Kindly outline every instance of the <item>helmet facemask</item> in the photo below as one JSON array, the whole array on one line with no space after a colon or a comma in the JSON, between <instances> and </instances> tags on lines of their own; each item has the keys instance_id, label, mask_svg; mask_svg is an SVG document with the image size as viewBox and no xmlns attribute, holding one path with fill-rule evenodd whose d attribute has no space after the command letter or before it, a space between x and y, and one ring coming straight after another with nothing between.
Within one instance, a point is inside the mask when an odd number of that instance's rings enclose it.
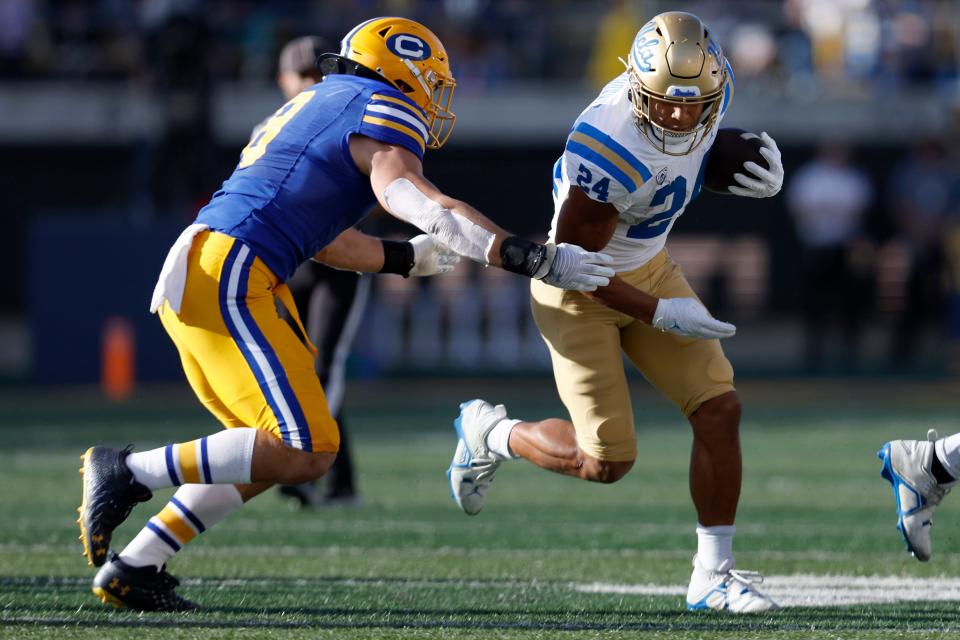
<instances>
[{"instance_id":1,"label":"helmet facemask","mask_svg":"<svg viewBox=\"0 0 960 640\"><path fill-rule=\"evenodd\" d=\"M433 149L440 148L451 134L457 117L450 109L456 82L454 78L443 76L430 68L424 73L410 60L403 61L424 92L429 97L429 101L423 108L427 115L429 136L427 142L427 147Z\"/></svg>"},{"instance_id":2,"label":"helmet facemask","mask_svg":"<svg viewBox=\"0 0 960 640\"><path fill-rule=\"evenodd\" d=\"M644 86L636 73L630 68L629 79L631 106L638 127L651 144L664 154L680 156L689 154L705 140L716 122L723 96L722 83L720 89L705 96L682 96L656 92ZM651 116L651 98L682 105L703 104L703 109L696 125L690 130L676 130L657 124ZM684 93L684 88L672 93Z\"/></svg>"}]
</instances>

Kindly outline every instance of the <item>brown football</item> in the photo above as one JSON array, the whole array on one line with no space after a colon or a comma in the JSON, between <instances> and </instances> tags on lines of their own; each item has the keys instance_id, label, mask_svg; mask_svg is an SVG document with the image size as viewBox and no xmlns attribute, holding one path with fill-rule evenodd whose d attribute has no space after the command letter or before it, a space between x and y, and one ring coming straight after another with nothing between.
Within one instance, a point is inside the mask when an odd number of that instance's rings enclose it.
<instances>
[{"instance_id":1,"label":"brown football","mask_svg":"<svg viewBox=\"0 0 960 640\"><path fill-rule=\"evenodd\" d=\"M703 186L708 190L719 193L729 194L728 187L738 185L733 176L737 173L750 174L743 167L745 162L752 161L765 168L770 167L759 151L762 146L760 137L756 134L737 128L723 128L719 131L710 151L704 174Z\"/></svg>"}]
</instances>

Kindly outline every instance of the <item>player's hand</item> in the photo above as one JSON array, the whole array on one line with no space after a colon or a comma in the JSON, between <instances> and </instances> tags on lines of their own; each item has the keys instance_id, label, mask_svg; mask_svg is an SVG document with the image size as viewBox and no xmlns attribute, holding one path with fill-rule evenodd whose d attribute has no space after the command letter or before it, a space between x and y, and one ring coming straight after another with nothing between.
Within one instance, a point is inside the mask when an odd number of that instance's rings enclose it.
<instances>
[{"instance_id":1,"label":"player's hand","mask_svg":"<svg viewBox=\"0 0 960 640\"><path fill-rule=\"evenodd\" d=\"M422 234L412 238L409 242L413 246L414 254L414 264L409 273L410 276L428 276L446 273L453 270L456 265L460 260L460 256L427 234Z\"/></svg>"},{"instance_id":2,"label":"player's hand","mask_svg":"<svg viewBox=\"0 0 960 640\"><path fill-rule=\"evenodd\" d=\"M717 320L711 316L705 307L696 298L664 298L659 300L654 315L652 325L662 331L685 337L703 339L727 338L733 336L736 332L736 327L731 324Z\"/></svg>"},{"instance_id":3,"label":"player's hand","mask_svg":"<svg viewBox=\"0 0 960 640\"><path fill-rule=\"evenodd\" d=\"M608 265L612 263L612 259L609 255L599 252L590 252L577 245L562 243L558 245L548 242L545 262L548 266L548 271L542 278L543 282L562 289L582 291L592 291L609 284L609 280L616 273Z\"/></svg>"},{"instance_id":4,"label":"player's hand","mask_svg":"<svg viewBox=\"0 0 960 640\"><path fill-rule=\"evenodd\" d=\"M759 152L767 162L769 169L764 168L752 161L744 163L744 169L752 175L741 173L734 173L734 179L740 186L734 185L729 187L730 193L741 196L759 198L771 197L779 192L783 184L784 172L780 152L775 142L766 132L761 132L762 145Z\"/></svg>"}]
</instances>

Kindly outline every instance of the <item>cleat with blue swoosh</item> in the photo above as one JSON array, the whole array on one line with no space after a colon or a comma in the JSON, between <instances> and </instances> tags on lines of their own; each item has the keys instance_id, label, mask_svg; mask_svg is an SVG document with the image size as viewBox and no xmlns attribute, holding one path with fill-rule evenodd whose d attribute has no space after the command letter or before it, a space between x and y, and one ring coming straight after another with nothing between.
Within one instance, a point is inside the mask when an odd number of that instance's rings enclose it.
<instances>
[{"instance_id":1,"label":"cleat with blue swoosh","mask_svg":"<svg viewBox=\"0 0 960 640\"><path fill-rule=\"evenodd\" d=\"M891 484L897 509L897 526L906 544L907 550L920 561L928 561L933 553L930 534L933 511L956 482L944 485L938 484L932 473L931 468L937 434L931 429L928 433L928 441L910 440L896 440L885 443L876 455L882 461L881 476Z\"/></svg>"},{"instance_id":2,"label":"cleat with blue swoosh","mask_svg":"<svg viewBox=\"0 0 960 640\"><path fill-rule=\"evenodd\" d=\"M759 572L735 570L731 559L715 571L707 570L701 566L696 555L693 558L693 569L686 599L687 609L692 611L713 610L735 613L758 613L774 611L780 608L777 603L757 590L756 585L761 584L763 579Z\"/></svg>"},{"instance_id":3,"label":"cleat with blue swoosh","mask_svg":"<svg viewBox=\"0 0 960 640\"><path fill-rule=\"evenodd\" d=\"M507 417L506 408L502 405L495 406L483 400L477 399L460 404L461 414L453 421L458 439L457 447L447 474L452 499L462 511L469 515L476 515L482 509L488 489L500 464L489 450L486 443L487 436L496 424Z\"/></svg>"}]
</instances>

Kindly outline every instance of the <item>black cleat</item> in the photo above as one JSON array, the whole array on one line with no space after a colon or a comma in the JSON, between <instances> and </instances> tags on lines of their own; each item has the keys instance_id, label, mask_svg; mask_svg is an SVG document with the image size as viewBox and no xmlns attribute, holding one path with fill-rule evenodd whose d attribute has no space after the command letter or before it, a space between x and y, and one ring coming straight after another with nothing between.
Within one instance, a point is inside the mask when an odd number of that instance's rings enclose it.
<instances>
[{"instance_id":1,"label":"black cleat","mask_svg":"<svg viewBox=\"0 0 960 640\"><path fill-rule=\"evenodd\" d=\"M109 562L98 571L93 581L92 592L105 604L111 604L117 608L124 607L140 611L155 611L176 612L195 611L201 608L198 605L179 596L175 590L180 582L163 568L158 571L154 566L132 567L123 562L116 554L111 553Z\"/></svg>"},{"instance_id":2,"label":"black cleat","mask_svg":"<svg viewBox=\"0 0 960 640\"><path fill-rule=\"evenodd\" d=\"M129 515L134 505L150 499L153 494L144 485L136 481L125 463L125 459L131 453L130 448L119 450L108 447L91 447L81 457L83 465L80 472L83 477L83 495L77 522L80 528L80 540L83 546L83 552L91 566L102 566L107 559L112 533Z\"/></svg>"}]
</instances>

